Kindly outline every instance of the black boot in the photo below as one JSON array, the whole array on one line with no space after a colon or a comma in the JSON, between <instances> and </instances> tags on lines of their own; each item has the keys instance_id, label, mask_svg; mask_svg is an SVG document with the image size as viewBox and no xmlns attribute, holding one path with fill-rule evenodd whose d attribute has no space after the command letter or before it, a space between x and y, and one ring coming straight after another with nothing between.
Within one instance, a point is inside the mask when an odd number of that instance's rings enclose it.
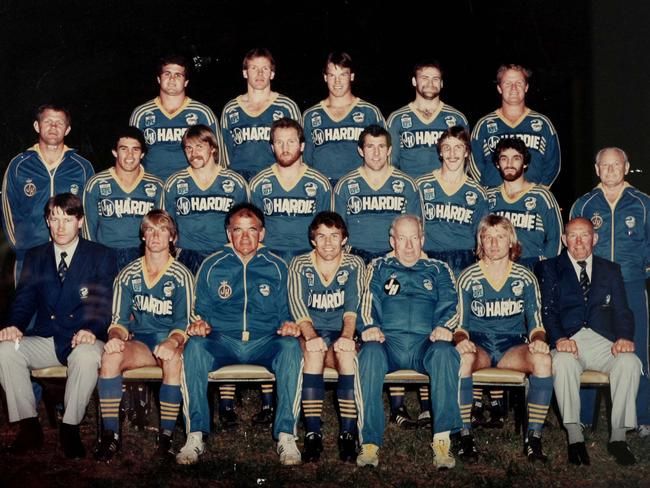
<instances>
[{"instance_id":1,"label":"black boot","mask_svg":"<svg viewBox=\"0 0 650 488\"><path fill-rule=\"evenodd\" d=\"M85 457L86 453L85 448L81 440L79 426L62 423L60 425L60 441L66 457L72 459L81 459Z\"/></svg>"},{"instance_id":2,"label":"black boot","mask_svg":"<svg viewBox=\"0 0 650 488\"><path fill-rule=\"evenodd\" d=\"M31 417L20 420L20 429L14 441L7 449L7 453L12 454L21 455L33 450L41 448L43 443L43 432L38 417Z\"/></svg>"}]
</instances>

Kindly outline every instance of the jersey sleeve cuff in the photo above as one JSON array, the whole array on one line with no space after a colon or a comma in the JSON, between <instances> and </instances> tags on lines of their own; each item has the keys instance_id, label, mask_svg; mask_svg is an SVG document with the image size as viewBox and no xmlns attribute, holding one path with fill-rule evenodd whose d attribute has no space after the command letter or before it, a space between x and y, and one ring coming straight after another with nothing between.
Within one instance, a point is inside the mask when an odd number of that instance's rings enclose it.
<instances>
[{"instance_id":1,"label":"jersey sleeve cuff","mask_svg":"<svg viewBox=\"0 0 650 488\"><path fill-rule=\"evenodd\" d=\"M122 340L127 340L130 334L129 330L127 328L122 325L118 324L111 324L109 327L107 332L110 333L110 331L114 329L118 329L122 331L124 334L123 338L126 338Z\"/></svg>"},{"instance_id":2,"label":"jersey sleeve cuff","mask_svg":"<svg viewBox=\"0 0 650 488\"><path fill-rule=\"evenodd\" d=\"M174 329L168 334L168 338L172 337L174 334L178 334L182 336L183 338L183 342L181 345L186 343L189 339L189 336L184 330L180 329Z\"/></svg>"},{"instance_id":3,"label":"jersey sleeve cuff","mask_svg":"<svg viewBox=\"0 0 650 488\"><path fill-rule=\"evenodd\" d=\"M344 312L343 317L343 318L347 317L351 317L355 319L356 319L357 315L357 313L352 311L351 311Z\"/></svg>"},{"instance_id":4,"label":"jersey sleeve cuff","mask_svg":"<svg viewBox=\"0 0 650 488\"><path fill-rule=\"evenodd\" d=\"M459 328L457 328L453 333L453 342L456 344L466 339L469 339L469 334L466 330Z\"/></svg>"},{"instance_id":5,"label":"jersey sleeve cuff","mask_svg":"<svg viewBox=\"0 0 650 488\"><path fill-rule=\"evenodd\" d=\"M531 342L535 340L540 340L545 342L546 338L546 332L544 328L542 327L537 327L532 330L529 335L529 339Z\"/></svg>"}]
</instances>

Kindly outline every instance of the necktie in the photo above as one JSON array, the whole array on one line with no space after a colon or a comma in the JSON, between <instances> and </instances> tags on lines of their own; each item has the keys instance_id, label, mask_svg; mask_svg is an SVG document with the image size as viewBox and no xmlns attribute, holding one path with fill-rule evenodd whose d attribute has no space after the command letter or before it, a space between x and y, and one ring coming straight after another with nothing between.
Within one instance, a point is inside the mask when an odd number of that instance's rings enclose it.
<instances>
[{"instance_id":1,"label":"necktie","mask_svg":"<svg viewBox=\"0 0 650 488\"><path fill-rule=\"evenodd\" d=\"M65 279L65 276L68 270L68 266L65 260L67 256L67 252L62 252L60 256L61 256L61 259L58 266L57 271L61 282L63 283Z\"/></svg>"},{"instance_id":2,"label":"necktie","mask_svg":"<svg viewBox=\"0 0 650 488\"><path fill-rule=\"evenodd\" d=\"M583 260L577 261L577 262L581 269L580 271L579 280L580 285L583 292L584 299L587 300L587 295L589 291L590 285L590 281L586 269L587 262Z\"/></svg>"}]
</instances>

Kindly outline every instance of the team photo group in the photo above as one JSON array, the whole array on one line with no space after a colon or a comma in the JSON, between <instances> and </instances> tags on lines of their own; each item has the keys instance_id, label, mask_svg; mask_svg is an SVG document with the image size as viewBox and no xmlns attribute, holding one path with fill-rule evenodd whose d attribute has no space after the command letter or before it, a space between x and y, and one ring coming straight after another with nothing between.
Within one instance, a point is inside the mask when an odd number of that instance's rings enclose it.
<instances>
[{"instance_id":1,"label":"team photo group","mask_svg":"<svg viewBox=\"0 0 650 488\"><path fill-rule=\"evenodd\" d=\"M503 389L473 387L473 373L486 368L513 370L528 375L522 453L530 462L547 462L541 437L554 394L567 439L566 462L583 466L591 463L583 430L596 409L595 392L580 388L583 371L607 373L611 391L611 430L606 450L620 466L638 462L625 437L650 437L647 279L650 275L650 197L625 181L631 165L623 148L594 148L598 186L574 202L564 223L552 186L561 175L560 143L550 119L525 105L531 71L520 64L501 65L494 78L501 105L471 126L462 112L442 102L443 70L434 59L415 64L411 77L414 99L385 118L378 107L353 95L355 72L352 58L345 52L331 52L323 64L325 99L302 112L292 99L271 89L277 66L270 51L258 47L245 54L242 65L245 92L225 104L219 119L209 107L187 96L192 64L179 55L163 57L153 75L159 86L159 96L135 108L113 139L113 166L96 174L90 162L64 142L75 123L66 107L50 103L36 108L33 124L38 142L9 162L2 183L3 234L15 253L15 298L0 331L0 377L9 421L20 423L16 436L6 449L6 456L19 456L43 447L44 434L37 415L41 391L30 371L55 366L68 366L59 437L64 456L75 459L87 456L79 428L93 394L98 393L101 431L90 456L107 463L121 454L120 414L125 371L158 366L162 371L156 456L183 465L200 463L213 422L208 394L209 373L236 363L263 366L276 377L260 386L261 405L252 423L271 427L281 465L318 461L324 448L321 418L325 396L325 368L333 368L338 375L334 393L339 418L338 453L341 462L377 467L387 419L402 429L430 428L433 466L443 470L482 459L472 429L482 426L502 427L508 410ZM387 373L410 369L429 377L417 390L420 412L413 416L405 406L405 384L384 384ZM218 416L222 425L237 425L236 380L219 384ZM172 441L181 414L186 436L182 446ZM305 432L299 449L298 423ZM390 412L383 409L386 390Z\"/></svg>"}]
</instances>

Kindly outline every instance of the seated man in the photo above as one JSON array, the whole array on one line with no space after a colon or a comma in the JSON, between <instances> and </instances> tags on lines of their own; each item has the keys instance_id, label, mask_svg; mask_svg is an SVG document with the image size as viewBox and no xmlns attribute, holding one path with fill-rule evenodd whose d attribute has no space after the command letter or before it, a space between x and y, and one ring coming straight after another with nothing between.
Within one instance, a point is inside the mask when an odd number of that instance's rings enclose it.
<instances>
[{"instance_id":1,"label":"seated man","mask_svg":"<svg viewBox=\"0 0 650 488\"><path fill-rule=\"evenodd\" d=\"M78 425L84 416L87 405L96 385L103 344L110 319L111 284L117 272L115 255L110 249L79 237L84 218L81 200L71 193L63 193L50 198L45 207L45 217L52 241L30 249L26 255L15 298L6 326L0 332L0 382L4 388L10 422L20 421L20 431L8 451L20 455L43 444L43 435L38 418L30 378L30 370L63 365L68 366L64 403L65 409L60 429L61 442L67 458L81 458L85 456L85 449L80 438ZM23 335L35 313L35 326Z\"/></svg>"},{"instance_id":2,"label":"seated man","mask_svg":"<svg viewBox=\"0 0 650 488\"><path fill-rule=\"evenodd\" d=\"M300 328L302 336L301 341L305 361L303 373L302 403L306 426L305 446L302 456L303 461L317 461L323 448L321 429L321 416L324 393L323 371L325 366L336 368L339 374L337 394L341 417L339 443L340 460L354 462L356 458L356 429L357 413L354 395L356 347L354 340L356 317L364 282L364 264L361 258L343 251L348 235L344 220L336 213L327 211L317 214L309 226L309 237L314 250L293 259L289 272L289 302L293 318Z\"/></svg>"},{"instance_id":3,"label":"seated man","mask_svg":"<svg viewBox=\"0 0 650 488\"><path fill-rule=\"evenodd\" d=\"M634 318L628 306L620 265L593 255L592 251L598 240L590 220L580 217L567 222L562 239L566 249L560 256L539 263L537 269L542 294L543 316L553 350L554 388L563 422L568 434L568 461L573 464L590 464L580 422L580 374L587 369L608 373L612 398L611 432L608 450L620 465L634 464L636 460L625 440L626 431L635 428L637 423L636 398L641 372L641 362L634 353Z\"/></svg>"},{"instance_id":4,"label":"seated man","mask_svg":"<svg viewBox=\"0 0 650 488\"><path fill-rule=\"evenodd\" d=\"M513 226L506 218L492 214L482 218L477 231L477 255L480 261L466 268L460 275L457 282L459 323L454 336L461 359L460 405L463 422L460 438L459 454L463 460L474 461L478 456L471 433L472 381L472 372L489 367L511 369L531 374L528 396L528 430L523 451L530 461L546 461L547 457L542 450L541 433L552 394L551 359L540 315L539 287L533 272L515 262L521 251Z\"/></svg>"},{"instance_id":5,"label":"seated man","mask_svg":"<svg viewBox=\"0 0 650 488\"><path fill-rule=\"evenodd\" d=\"M159 392L161 421L157 454L161 456L172 456L172 436L181 403L180 378L182 362L181 356L186 339L185 330L188 326L192 300L193 276L187 268L173 258L177 232L173 219L165 210L154 209L144 216L140 228L140 235L144 243L144 256L128 264L119 274L115 281L113 295L113 322L108 331L108 341L104 347L98 386L102 419L104 430L93 456L99 460L109 461L120 448L119 427L119 409L122 396L122 371L150 366L160 366L163 372L162 385Z\"/></svg>"},{"instance_id":6,"label":"seated man","mask_svg":"<svg viewBox=\"0 0 650 488\"><path fill-rule=\"evenodd\" d=\"M182 382L187 438L186 444L176 456L177 464L195 464L204 450L203 433L210 433L210 414L207 399L208 373L226 365L243 363L263 365L275 373L277 387L277 406L273 432L278 441L277 448L281 463L285 465L301 464L301 456L296 446L294 434L296 428L297 410L293 408L299 401L298 383L300 378L302 355L297 338L301 331L295 323L286 322L289 318L287 290L287 268L285 262L261 245L265 233L263 213L256 206L246 203L240 203L231 208L226 217L225 224L229 244L207 258L200 267L196 279L194 310L195 321L189 326L187 332L191 337L185 348Z\"/></svg>"},{"instance_id":7,"label":"seated man","mask_svg":"<svg viewBox=\"0 0 650 488\"><path fill-rule=\"evenodd\" d=\"M452 468L456 462L450 452L450 431L461 429L461 421L458 403L458 381L460 358L451 343L457 302L452 273L446 264L426 256L422 251L424 236L421 220L415 215L403 215L394 219L390 231L390 244L394 251L383 258L376 258L368 268L367 282L368 286L363 295L361 310L363 325L361 336L363 343L359 357L359 371L364 415L360 423L362 448L357 458L358 466L377 466L379 461L377 452L382 443L385 422L382 395L385 373L401 369L413 369L429 375L433 421L433 464L438 468Z\"/></svg>"}]
</instances>

